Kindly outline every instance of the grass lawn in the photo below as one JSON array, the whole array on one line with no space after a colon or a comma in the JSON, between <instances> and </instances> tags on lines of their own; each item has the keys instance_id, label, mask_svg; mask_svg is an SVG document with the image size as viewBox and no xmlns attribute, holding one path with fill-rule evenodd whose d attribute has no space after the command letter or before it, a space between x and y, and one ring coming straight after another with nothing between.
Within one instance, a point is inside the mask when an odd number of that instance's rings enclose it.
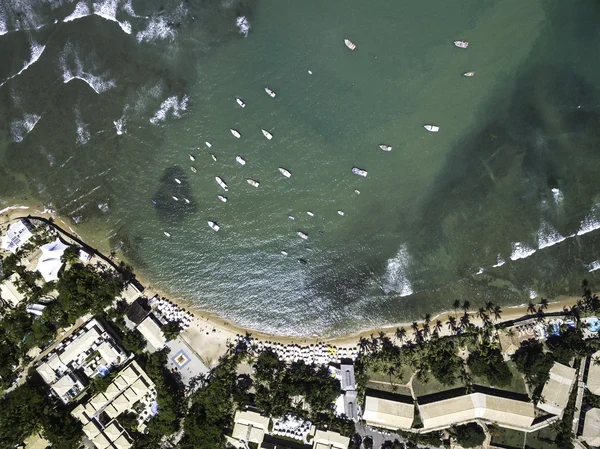
<instances>
[{"instance_id":1,"label":"grass lawn","mask_svg":"<svg viewBox=\"0 0 600 449\"><path fill-rule=\"evenodd\" d=\"M427 395L465 386L464 384L460 383L456 383L452 385L443 385L434 377L430 375L429 379L427 383L423 383L419 381L415 377L413 380L413 389L416 397Z\"/></svg>"},{"instance_id":2,"label":"grass lawn","mask_svg":"<svg viewBox=\"0 0 600 449\"><path fill-rule=\"evenodd\" d=\"M522 374L517 371L515 363L510 360L507 364L513 376L511 384L499 389L525 394L527 393L524 380ZM473 384L479 385L487 387L495 387L489 383L485 377L479 377L473 375Z\"/></svg>"},{"instance_id":3,"label":"grass lawn","mask_svg":"<svg viewBox=\"0 0 600 449\"><path fill-rule=\"evenodd\" d=\"M410 379L412 373L409 368L403 367L400 373L397 374L390 377L389 375L381 373L375 373L370 370L367 371L368 378L372 381L390 383L390 379L393 384L399 385L403 385L407 384Z\"/></svg>"},{"instance_id":4,"label":"grass lawn","mask_svg":"<svg viewBox=\"0 0 600 449\"><path fill-rule=\"evenodd\" d=\"M500 445L503 447L519 449L523 448L524 443L525 439L525 433L519 431L495 427L494 430L494 435L492 438L492 443Z\"/></svg>"},{"instance_id":5,"label":"grass lawn","mask_svg":"<svg viewBox=\"0 0 600 449\"><path fill-rule=\"evenodd\" d=\"M388 392L390 393L408 396L411 396L411 392L409 388L405 386L397 385L393 385L388 382L384 383L378 382L367 382L366 388L375 390Z\"/></svg>"}]
</instances>

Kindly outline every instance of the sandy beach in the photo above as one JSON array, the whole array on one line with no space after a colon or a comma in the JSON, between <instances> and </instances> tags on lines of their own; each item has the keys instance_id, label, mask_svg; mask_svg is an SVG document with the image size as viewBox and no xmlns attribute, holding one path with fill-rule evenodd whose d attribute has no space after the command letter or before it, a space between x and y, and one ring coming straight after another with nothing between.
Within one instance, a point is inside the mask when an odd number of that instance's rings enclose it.
<instances>
[{"instance_id":1,"label":"sandy beach","mask_svg":"<svg viewBox=\"0 0 600 449\"><path fill-rule=\"evenodd\" d=\"M193 314L194 318L189 328L185 329L181 335L203 360L209 366L215 366L218 362L219 357L225 354L229 343L233 343L238 335L251 334L253 338L266 342L278 343L284 345L292 344L302 346L316 345L320 343L338 348L355 348L362 337L378 336L381 332L394 340L396 329L403 326L406 330L406 339L412 339L414 333L410 327L413 322L406 322L375 329L367 329L341 337L326 338L290 336L270 334L251 329L244 328L206 311L200 310L181 298L174 297L167 292L162 291L151 283L136 273L137 280L145 287L144 296L150 298L156 295L166 298L183 309ZM29 215L47 218L53 218L58 226L64 227L79 237L75 229L53 214L53 211L46 210L43 206L20 205L0 210L0 225L3 230L8 222ZM503 308L499 322L510 321L528 315L526 304ZM546 313L562 311L564 307L570 307L576 303L579 297L561 297L549 302ZM431 327L439 319L443 324L440 336L451 334L447 326L448 317L457 315L452 311L447 311L431 316ZM476 310L470 310L471 322L477 326L482 326L482 320L476 317ZM460 309L457 314L458 318L463 313ZM417 321L421 326L424 321Z\"/></svg>"}]
</instances>

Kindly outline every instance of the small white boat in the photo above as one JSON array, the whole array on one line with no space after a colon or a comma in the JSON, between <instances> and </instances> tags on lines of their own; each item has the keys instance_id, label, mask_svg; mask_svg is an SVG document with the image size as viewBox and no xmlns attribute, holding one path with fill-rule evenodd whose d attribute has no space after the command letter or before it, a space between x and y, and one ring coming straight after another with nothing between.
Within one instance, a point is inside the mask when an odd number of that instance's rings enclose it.
<instances>
[{"instance_id":1,"label":"small white boat","mask_svg":"<svg viewBox=\"0 0 600 449\"><path fill-rule=\"evenodd\" d=\"M356 189L353 191L357 194L360 194L361 193L360 190Z\"/></svg>"},{"instance_id":2,"label":"small white boat","mask_svg":"<svg viewBox=\"0 0 600 449\"><path fill-rule=\"evenodd\" d=\"M467 72L463 74L463 76L468 77L473 77L475 74L475 72L471 71L469 72Z\"/></svg>"},{"instance_id":3,"label":"small white boat","mask_svg":"<svg viewBox=\"0 0 600 449\"><path fill-rule=\"evenodd\" d=\"M265 91L270 97L275 98L276 94L276 93L269 88L267 87L265 87Z\"/></svg>"},{"instance_id":4,"label":"small white boat","mask_svg":"<svg viewBox=\"0 0 600 449\"><path fill-rule=\"evenodd\" d=\"M241 135L238 131L234 129L230 129L230 131L234 137L238 138L238 140L241 136Z\"/></svg>"},{"instance_id":5,"label":"small white boat","mask_svg":"<svg viewBox=\"0 0 600 449\"><path fill-rule=\"evenodd\" d=\"M212 146L213 145L209 142L207 140L205 143L208 148L211 148Z\"/></svg>"},{"instance_id":6,"label":"small white boat","mask_svg":"<svg viewBox=\"0 0 600 449\"><path fill-rule=\"evenodd\" d=\"M242 157L238 155L237 157L236 155L236 160L239 164L243 166L244 164L245 166L246 162Z\"/></svg>"},{"instance_id":7,"label":"small white boat","mask_svg":"<svg viewBox=\"0 0 600 449\"><path fill-rule=\"evenodd\" d=\"M295 217L291 215L290 215L287 217L291 220L295 220Z\"/></svg>"},{"instance_id":8,"label":"small white boat","mask_svg":"<svg viewBox=\"0 0 600 449\"><path fill-rule=\"evenodd\" d=\"M174 178L174 179L176 183L181 185L182 183L178 178Z\"/></svg>"},{"instance_id":9,"label":"small white boat","mask_svg":"<svg viewBox=\"0 0 600 449\"><path fill-rule=\"evenodd\" d=\"M186 198L184 198L184 201L187 203L185 204L190 204L190 200Z\"/></svg>"},{"instance_id":10,"label":"small white boat","mask_svg":"<svg viewBox=\"0 0 600 449\"><path fill-rule=\"evenodd\" d=\"M384 151L389 152L392 150L392 147L388 145L382 144L381 145L380 143L379 148Z\"/></svg>"},{"instance_id":11,"label":"small white boat","mask_svg":"<svg viewBox=\"0 0 600 449\"><path fill-rule=\"evenodd\" d=\"M283 176L287 178L289 178L291 177L291 173L287 170L285 168L279 167L278 169Z\"/></svg>"},{"instance_id":12,"label":"small white boat","mask_svg":"<svg viewBox=\"0 0 600 449\"><path fill-rule=\"evenodd\" d=\"M236 100L237 104L243 108L245 108L246 104L239 98L236 98Z\"/></svg>"},{"instance_id":13,"label":"small white boat","mask_svg":"<svg viewBox=\"0 0 600 449\"><path fill-rule=\"evenodd\" d=\"M221 201L225 203L228 200L227 197L225 197L219 194L217 194L217 198Z\"/></svg>"},{"instance_id":14,"label":"small white boat","mask_svg":"<svg viewBox=\"0 0 600 449\"><path fill-rule=\"evenodd\" d=\"M311 211L307 211L307 214L312 217L314 217L315 214Z\"/></svg>"},{"instance_id":15,"label":"small white boat","mask_svg":"<svg viewBox=\"0 0 600 449\"><path fill-rule=\"evenodd\" d=\"M220 227L217 223L212 221L208 221L208 223L209 227L215 231L219 231Z\"/></svg>"},{"instance_id":16,"label":"small white boat","mask_svg":"<svg viewBox=\"0 0 600 449\"><path fill-rule=\"evenodd\" d=\"M271 140L273 137L273 135L268 131L264 129L261 129L262 132L265 137L269 140Z\"/></svg>"},{"instance_id":17,"label":"small white boat","mask_svg":"<svg viewBox=\"0 0 600 449\"><path fill-rule=\"evenodd\" d=\"M345 215L343 211L342 210L338 210L337 212L340 216L344 216Z\"/></svg>"},{"instance_id":18,"label":"small white boat","mask_svg":"<svg viewBox=\"0 0 600 449\"><path fill-rule=\"evenodd\" d=\"M351 50L355 50L356 46L356 45L352 43L349 39L345 39L344 42L347 47Z\"/></svg>"},{"instance_id":19,"label":"small white boat","mask_svg":"<svg viewBox=\"0 0 600 449\"><path fill-rule=\"evenodd\" d=\"M465 41L462 41L458 40L453 42L456 47L465 49L468 47L469 43Z\"/></svg>"},{"instance_id":20,"label":"small white boat","mask_svg":"<svg viewBox=\"0 0 600 449\"><path fill-rule=\"evenodd\" d=\"M196 160L195 156L194 156L191 154L189 154L189 157L191 161L195 161Z\"/></svg>"},{"instance_id":21,"label":"small white boat","mask_svg":"<svg viewBox=\"0 0 600 449\"><path fill-rule=\"evenodd\" d=\"M440 128L439 127L435 125L427 124L428 125L424 125L424 127L427 131L432 132L438 132Z\"/></svg>"},{"instance_id":22,"label":"small white boat","mask_svg":"<svg viewBox=\"0 0 600 449\"><path fill-rule=\"evenodd\" d=\"M247 179L248 184L256 188L258 188L260 184L256 181L252 179Z\"/></svg>"},{"instance_id":23,"label":"small white boat","mask_svg":"<svg viewBox=\"0 0 600 449\"><path fill-rule=\"evenodd\" d=\"M216 156L213 154L211 154L211 158L214 159L212 160L216 162L217 160Z\"/></svg>"},{"instance_id":24,"label":"small white boat","mask_svg":"<svg viewBox=\"0 0 600 449\"><path fill-rule=\"evenodd\" d=\"M222 187L224 191L228 192L228 187L226 183L218 176L215 177L217 178L215 178L220 187Z\"/></svg>"},{"instance_id":25,"label":"small white boat","mask_svg":"<svg viewBox=\"0 0 600 449\"><path fill-rule=\"evenodd\" d=\"M281 253L282 255L287 256L288 254L286 251L282 250Z\"/></svg>"},{"instance_id":26,"label":"small white boat","mask_svg":"<svg viewBox=\"0 0 600 449\"><path fill-rule=\"evenodd\" d=\"M197 173L197 169L195 167L191 166L190 168L193 173Z\"/></svg>"},{"instance_id":27,"label":"small white boat","mask_svg":"<svg viewBox=\"0 0 600 449\"><path fill-rule=\"evenodd\" d=\"M175 196L172 196L172 199L176 201L179 201L179 198Z\"/></svg>"},{"instance_id":28,"label":"small white boat","mask_svg":"<svg viewBox=\"0 0 600 449\"><path fill-rule=\"evenodd\" d=\"M171 237L171 234L166 231L163 231L164 235L167 237Z\"/></svg>"},{"instance_id":29,"label":"small white boat","mask_svg":"<svg viewBox=\"0 0 600 449\"><path fill-rule=\"evenodd\" d=\"M314 73L310 70L308 70L308 74L312 75Z\"/></svg>"},{"instance_id":30,"label":"small white boat","mask_svg":"<svg viewBox=\"0 0 600 449\"><path fill-rule=\"evenodd\" d=\"M297 233L302 239L306 240L308 239L308 235L300 231L297 232Z\"/></svg>"},{"instance_id":31,"label":"small white boat","mask_svg":"<svg viewBox=\"0 0 600 449\"><path fill-rule=\"evenodd\" d=\"M353 167L351 171L352 171L352 173L363 177L367 177L367 171L357 168L358 167Z\"/></svg>"}]
</instances>

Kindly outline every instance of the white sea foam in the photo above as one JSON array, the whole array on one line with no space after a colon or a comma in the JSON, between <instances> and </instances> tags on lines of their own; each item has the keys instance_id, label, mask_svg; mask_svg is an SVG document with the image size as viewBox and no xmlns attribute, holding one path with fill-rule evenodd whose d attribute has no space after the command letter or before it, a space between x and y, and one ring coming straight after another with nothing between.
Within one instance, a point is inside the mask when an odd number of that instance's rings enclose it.
<instances>
[{"instance_id":1,"label":"white sea foam","mask_svg":"<svg viewBox=\"0 0 600 449\"><path fill-rule=\"evenodd\" d=\"M177 118L181 118L181 113L186 111L188 105L189 99L187 95L182 96L181 101L176 95L168 98L162 102L159 109L149 121L153 124L158 124L158 123L166 120L169 112L171 112L172 117Z\"/></svg>"},{"instance_id":2,"label":"white sea foam","mask_svg":"<svg viewBox=\"0 0 600 449\"><path fill-rule=\"evenodd\" d=\"M68 83L74 79L78 79L86 83L98 94L106 91L116 86L115 80L105 79L106 77L92 74L85 71L77 50L69 41L67 43L60 57L59 63L62 70L63 83Z\"/></svg>"},{"instance_id":3,"label":"white sea foam","mask_svg":"<svg viewBox=\"0 0 600 449\"><path fill-rule=\"evenodd\" d=\"M11 134L15 142L19 143L22 142L26 135L32 131L38 122L40 120L41 116L34 114L25 114L23 119L17 119L12 121L10 126L11 130Z\"/></svg>"},{"instance_id":4,"label":"white sea foam","mask_svg":"<svg viewBox=\"0 0 600 449\"><path fill-rule=\"evenodd\" d=\"M600 219L597 218L593 210L588 216L584 218L576 235L581 235L600 229Z\"/></svg>"},{"instance_id":5,"label":"white sea foam","mask_svg":"<svg viewBox=\"0 0 600 449\"><path fill-rule=\"evenodd\" d=\"M117 135L121 135L125 133L126 133L125 124L126 126L126 120L124 116L114 121L113 122L115 126Z\"/></svg>"},{"instance_id":6,"label":"white sea foam","mask_svg":"<svg viewBox=\"0 0 600 449\"><path fill-rule=\"evenodd\" d=\"M77 130L76 131L77 135L76 142L77 144L82 145L86 144L91 138L91 134L89 130L89 126L84 123L81 117L79 110L76 110L76 126Z\"/></svg>"},{"instance_id":7,"label":"white sea foam","mask_svg":"<svg viewBox=\"0 0 600 449\"><path fill-rule=\"evenodd\" d=\"M393 292L397 293L401 296L410 296L413 292L412 285L408 277L408 271L412 259L405 244L399 248L399 249L395 257L388 260L386 271L383 277L383 290L387 293Z\"/></svg>"},{"instance_id":8,"label":"white sea foam","mask_svg":"<svg viewBox=\"0 0 600 449\"><path fill-rule=\"evenodd\" d=\"M118 23L121 28L125 33L130 34L132 33L131 24L127 21L119 21L116 17L119 4L118 0L106 0L99 2L94 2L91 10L87 2L82 1L77 4L73 12L62 21L64 22L68 22L92 15L96 15L107 20Z\"/></svg>"},{"instance_id":9,"label":"white sea foam","mask_svg":"<svg viewBox=\"0 0 600 449\"><path fill-rule=\"evenodd\" d=\"M68 16L63 19L63 22L69 22L81 18L85 17L92 14L92 12L89 7L87 2L83 1L77 3L73 12Z\"/></svg>"},{"instance_id":10,"label":"white sea foam","mask_svg":"<svg viewBox=\"0 0 600 449\"><path fill-rule=\"evenodd\" d=\"M586 269L590 272L596 271L596 270L600 269L600 260L597 260L585 265Z\"/></svg>"},{"instance_id":11,"label":"white sea foam","mask_svg":"<svg viewBox=\"0 0 600 449\"><path fill-rule=\"evenodd\" d=\"M482 267L480 267L476 273L475 274L475 275L479 275L483 273L484 273L485 269Z\"/></svg>"},{"instance_id":12,"label":"white sea foam","mask_svg":"<svg viewBox=\"0 0 600 449\"><path fill-rule=\"evenodd\" d=\"M38 44L31 40L30 49L30 61L26 62L22 69L15 74L11 76L6 79L0 84L1 88L5 83L14 78L20 75L24 72L41 57L42 54L46 47Z\"/></svg>"},{"instance_id":13,"label":"white sea foam","mask_svg":"<svg viewBox=\"0 0 600 449\"><path fill-rule=\"evenodd\" d=\"M552 226L543 221L537 234L538 240L538 248L541 249L550 247L567 239L555 230Z\"/></svg>"},{"instance_id":14,"label":"white sea foam","mask_svg":"<svg viewBox=\"0 0 600 449\"><path fill-rule=\"evenodd\" d=\"M249 33L250 28L250 24L248 20L245 16L241 16L236 18L236 26L238 27L240 34L244 35L244 37L247 37Z\"/></svg>"},{"instance_id":15,"label":"white sea foam","mask_svg":"<svg viewBox=\"0 0 600 449\"><path fill-rule=\"evenodd\" d=\"M11 210L24 209L29 209L29 207L27 206L13 205L15 206L10 206L0 210L0 214L3 214Z\"/></svg>"},{"instance_id":16,"label":"white sea foam","mask_svg":"<svg viewBox=\"0 0 600 449\"><path fill-rule=\"evenodd\" d=\"M500 267L506 263L504 259L498 253L497 259L497 263L492 266L495 268Z\"/></svg>"},{"instance_id":17,"label":"white sea foam","mask_svg":"<svg viewBox=\"0 0 600 449\"><path fill-rule=\"evenodd\" d=\"M158 17L154 17L150 19L145 29L136 33L136 38L138 42L150 42L163 39L174 39L175 33L171 26L168 24L169 20L162 16Z\"/></svg>"},{"instance_id":18,"label":"white sea foam","mask_svg":"<svg viewBox=\"0 0 600 449\"><path fill-rule=\"evenodd\" d=\"M530 256L536 252L535 249L525 244L518 242L512 244L512 252L510 258L512 261L516 260L526 258Z\"/></svg>"},{"instance_id":19,"label":"white sea foam","mask_svg":"<svg viewBox=\"0 0 600 449\"><path fill-rule=\"evenodd\" d=\"M564 194L557 188L553 188L551 189L553 196L554 200L557 205L560 205L562 202L564 198Z\"/></svg>"}]
</instances>

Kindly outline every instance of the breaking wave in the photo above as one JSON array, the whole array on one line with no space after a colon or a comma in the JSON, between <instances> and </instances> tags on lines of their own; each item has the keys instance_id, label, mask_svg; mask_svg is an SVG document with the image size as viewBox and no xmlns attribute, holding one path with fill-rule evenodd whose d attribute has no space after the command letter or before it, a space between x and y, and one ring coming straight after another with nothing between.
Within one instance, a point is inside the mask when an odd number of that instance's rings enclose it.
<instances>
[{"instance_id":1,"label":"breaking wave","mask_svg":"<svg viewBox=\"0 0 600 449\"><path fill-rule=\"evenodd\" d=\"M127 21L119 21L116 17L119 4L119 0L109 0L101 2L94 2L91 10L88 3L83 1L78 3L75 7L74 11L68 16L63 19L63 22L68 22L92 15L96 15L107 20L118 23L122 30L127 34L131 34L132 32L131 24Z\"/></svg>"},{"instance_id":2,"label":"breaking wave","mask_svg":"<svg viewBox=\"0 0 600 449\"><path fill-rule=\"evenodd\" d=\"M530 256L536 252L535 249L525 244L518 242L512 244L512 252L510 258L512 261L516 260L526 258Z\"/></svg>"},{"instance_id":3,"label":"breaking wave","mask_svg":"<svg viewBox=\"0 0 600 449\"><path fill-rule=\"evenodd\" d=\"M241 16L236 18L236 26L238 27L240 34L244 35L244 37L247 37L249 33L250 28L250 24L248 20L245 16Z\"/></svg>"},{"instance_id":4,"label":"breaking wave","mask_svg":"<svg viewBox=\"0 0 600 449\"><path fill-rule=\"evenodd\" d=\"M19 143L23 141L26 135L32 131L38 122L40 120L41 116L34 114L25 114L23 119L12 120L10 128L12 136L15 142Z\"/></svg>"},{"instance_id":5,"label":"breaking wave","mask_svg":"<svg viewBox=\"0 0 600 449\"><path fill-rule=\"evenodd\" d=\"M156 40L173 39L177 36L172 24L179 24L187 14L187 8L181 3L173 12L167 15L163 15L151 17L144 30L140 31L135 35L138 42L151 42Z\"/></svg>"},{"instance_id":6,"label":"breaking wave","mask_svg":"<svg viewBox=\"0 0 600 449\"><path fill-rule=\"evenodd\" d=\"M596 271L596 270L600 269L600 260L597 260L585 265L586 269L590 272Z\"/></svg>"},{"instance_id":7,"label":"breaking wave","mask_svg":"<svg viewBox=\"0 0 600 449\"><path fill-rule=\"evenodd\" d=\"M550 225L548 223L542 222L542 223L537 235L538 239L538 248L541 249L549 247L566 240L566 237L563 236Z\"/></svg>"},{"instance_id":8,"label":"breaking wave","mask_svg":"<svg viewBox=\"0 0 600 449\"><path fill-rule=\"evenodd\" d=\"M106 91L116 86L116 84L114 80L107 79L103 76L94 75L84 70L83 65L81 61L76 48L68 41L60 57L60 62L59 62L62 72L63 83L68 83L74 79L78 79L86 83L98 94Z\"/></svg>"},{"instance_id":9,"label":"breaking wave","mask_svg":"<svg viewBox=\"0 0 600 449\"><path fill-rule=\"evenodd\" d=\"M178 96L172 96L168 98L162 102L159 109L149 121L153 124L158 124L158 123L166 120L169 112L171 112L171 116L175 118L181 118L181 113L186 111L188 106L189 99L187 95L183 95L180 101Z\"/></svg>"},{"instance_id":10,"label":"breaking wave","mask_svg":"<svg viewBox=\"0 0 600 449\"><path fill-rule=\"evenodd\" d=\"M504 259L502 258L500 254L498 254L497 259L497 263L493 265L493 268L496 268L501 266L505 264L506 263Z\"/></svg>"},{"instance_id":11,"label":"breaking wave","mask_svg":"<svg viewBox=\"0 0 600 449\"><path fill-rule=\"evenodd\" d=\"M38 44L32 41L31 40L30 52L31 56L29 61L25 63L25 64L21 70L15 74L11 76L6 79L0 84L1 88L5 83L14 78L20 75L24 72L33 64L40 58L46 47Z\"/></svg>"},{"instance_id":12,"label":"breaking wave","mask_svg":"<svg viewBox=\"0 0 600 449\"><path fill-rule=\"evenodd\" d=\"M395 257L388 260L386 271L383 277L383 289L385 293L389 293L393 292L397 293L401 296L410 296L413 292L412 285L408 277L408 271L412 259L408 251L406 244L403 244L399 249Z\"/></svg>"}]
</instances>

